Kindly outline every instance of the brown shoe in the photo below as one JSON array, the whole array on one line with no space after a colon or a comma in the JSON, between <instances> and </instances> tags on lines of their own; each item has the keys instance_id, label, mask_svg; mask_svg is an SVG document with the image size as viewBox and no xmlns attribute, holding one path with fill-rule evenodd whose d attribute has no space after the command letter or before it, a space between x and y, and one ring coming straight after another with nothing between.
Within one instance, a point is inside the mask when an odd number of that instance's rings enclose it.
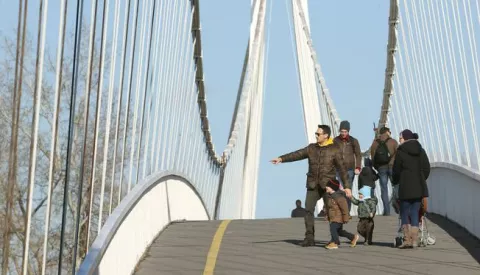
<instances>
[{"instance_id":1,"label":"brown shoe","mask_svg":"<svg viewBox=\"0 0 480 275\"><path fill-rule=\"evenodd\" d=\"M338 245L332 242L330 243L328 243L325 247L325 248L330 250L333 249L338 249Z\"/></svg>"},{"instance_id":2,"label":"brown shoe","mask_svg":"<svg viewBox=\"0 0 480 275\"><path fill-rule=\"evenodd\" d=\"M350 244L351 244L351 247L355 247L359 238L359 235L357 234L355 234L353 239Z\"/></svg>"}]
</instances>

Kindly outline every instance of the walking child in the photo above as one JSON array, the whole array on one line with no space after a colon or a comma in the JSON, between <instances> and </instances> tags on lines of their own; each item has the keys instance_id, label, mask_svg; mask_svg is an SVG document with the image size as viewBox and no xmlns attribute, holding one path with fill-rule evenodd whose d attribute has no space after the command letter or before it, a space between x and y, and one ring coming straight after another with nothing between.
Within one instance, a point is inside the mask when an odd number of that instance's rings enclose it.
<instances>
[{"instance_id":1,"label":"walking child","mask_svg":"<svg viewBox=\"0 0 480 275\"><path fill-rule=\"evenodd\" d=\"M372 161L367 157L364 161L364 166L359 176L359 199L354 198L352 201L353 204L358 206L357 213L359 220L357 227L358 233L365 238L364 245L371 245L372 241L374 226L374 217L376 213L376 207L378 203L378 199L374 195L375 182L379 179L378 175L372 167Z\"/></svg>"},{"instance_id":2,"label":"walking child","mask_svg":"<svg viewBox=\"0 0 480 275\"><path fill-rule=\"evenodd\" d=\"M357 226L357 230L360 235L365 238L364 245L371 245L372 241L374 226L374 219L376 212L376 207L379 200L375 197L371 197L372 190L370 186L364 185L359 191L359 199L354 198L353 196L351 200L353 204L358 206L358 213L359 221Z\"/></svg>"},{"instance_id":3,"label":"walking child","mask_svg":"<svg viewBox=\"0 0 480 275\"><path fill-rule=\"evenodd\" d=\"M329 180L326 186L326 194L327 192L326 201L326 212L330 227L331 241L326 245L326 249L337 249L340 242L339 237L344 237L350 240L351 247L355 247L359 237L357 234L353 234L343 229L343 224L348 222L350 218L347 202L345 197L342 191L339 191L340 183L336 180Z\"/></svg>"}]
</instances>

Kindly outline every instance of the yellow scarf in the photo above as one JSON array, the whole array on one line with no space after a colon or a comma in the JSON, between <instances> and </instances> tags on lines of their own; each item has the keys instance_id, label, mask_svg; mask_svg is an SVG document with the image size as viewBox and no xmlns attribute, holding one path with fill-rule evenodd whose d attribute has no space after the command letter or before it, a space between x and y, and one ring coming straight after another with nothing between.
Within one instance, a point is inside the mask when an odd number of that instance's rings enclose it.
<instances>
[{"instance_id":1,"label":"yellow scarf","mask_svg":"<svg viewBox=\"0 0 480 275\"><path fill-rule=\"evenodd\" d=\"M319 144L321 147L333 144L334 142L332 137L330 137L330 138L326 140L323 144Z\"/></svg>"}]
</instances>

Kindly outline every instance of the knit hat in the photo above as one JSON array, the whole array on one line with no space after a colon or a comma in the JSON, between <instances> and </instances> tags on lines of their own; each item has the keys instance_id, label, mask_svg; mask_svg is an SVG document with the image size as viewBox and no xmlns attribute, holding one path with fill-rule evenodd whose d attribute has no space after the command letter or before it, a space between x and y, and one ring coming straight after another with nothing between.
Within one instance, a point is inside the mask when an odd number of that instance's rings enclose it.
<instances>
[{"instance_id":1,"label":"knit hat","mask_svg":"<svg viewBox=\"0 0 480 275\"><path fill-rule=\"evenodd\" d=\"M337 191L339 190L340 186L340 184L338 180L334 179L330 180L329 180L326 186L327 187L329 187L336 192Z\"/></svg>"},{"instance_id":2,"label":"knit hat","mask_svg":"<svg viewBox=\"0 0 480 275\"><path fill-rule=\"evenodd\" d=\"M368 199L372 198L371 197L371 188L372 187L364 185L366 186L364 186L360 189L359 189L358 193L363 195L363 200Z\"/></svg>"},{"instance_id":3,"label":"knit hat","mask_svg":"<svg viewBox=\"0 0 480 275\"><path fill-rule=\"evenodd\" d=\"M343 121L341 121L339 129L341 132L341 130L345 130L350 131L350 125L349 121L345 120Z\"/></svg>"},{"instance_id":4,"label":"knit hat","mask_svg":"<svg viewBox=\"0 0 480 275\"><path fill-rule=\"evenodd\" d=\"M416 135L410 130L408 129L404 129L406 130L403 130L400 134L405 141L407 140L414 139L415 139L416 136L418 138L418 134Z\"/></svg>"}]
</instances>

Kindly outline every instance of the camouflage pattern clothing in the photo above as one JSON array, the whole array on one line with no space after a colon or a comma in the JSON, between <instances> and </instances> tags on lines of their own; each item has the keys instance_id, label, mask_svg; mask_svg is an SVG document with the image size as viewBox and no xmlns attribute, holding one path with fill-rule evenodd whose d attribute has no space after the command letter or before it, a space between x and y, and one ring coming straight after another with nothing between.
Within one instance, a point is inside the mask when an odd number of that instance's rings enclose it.
<instances>
[{"instance_id":1,"label":"camouflage pattern clothing","mask_svg":"<svg viewBox=\"0 0 480 275\"><path fill-rule=\"evenodd\" d=\"M371 245L373 236L374 224L374 217L376 213L376 207L379 200L375 197L369 198L362 201L352 197L352 203L358 206L358 216L360 219L357 225L357 230L360 235L365 238L365 245Z\"/></svg>"},{"instance_id":2,"label":"camouflage pattern clothing","mask_svg":"<svg viewBox=\"0 0 480 275\"><path fill-rule=\"evenodd\" d=\"M363 201L359 200L352 196L351 200L353 204L358 206L357 212L359 218L372 218L375 216L376 212L376 208L378 203L378 199L375 197L370 198Z\"/></svg>"}]
</instances>

